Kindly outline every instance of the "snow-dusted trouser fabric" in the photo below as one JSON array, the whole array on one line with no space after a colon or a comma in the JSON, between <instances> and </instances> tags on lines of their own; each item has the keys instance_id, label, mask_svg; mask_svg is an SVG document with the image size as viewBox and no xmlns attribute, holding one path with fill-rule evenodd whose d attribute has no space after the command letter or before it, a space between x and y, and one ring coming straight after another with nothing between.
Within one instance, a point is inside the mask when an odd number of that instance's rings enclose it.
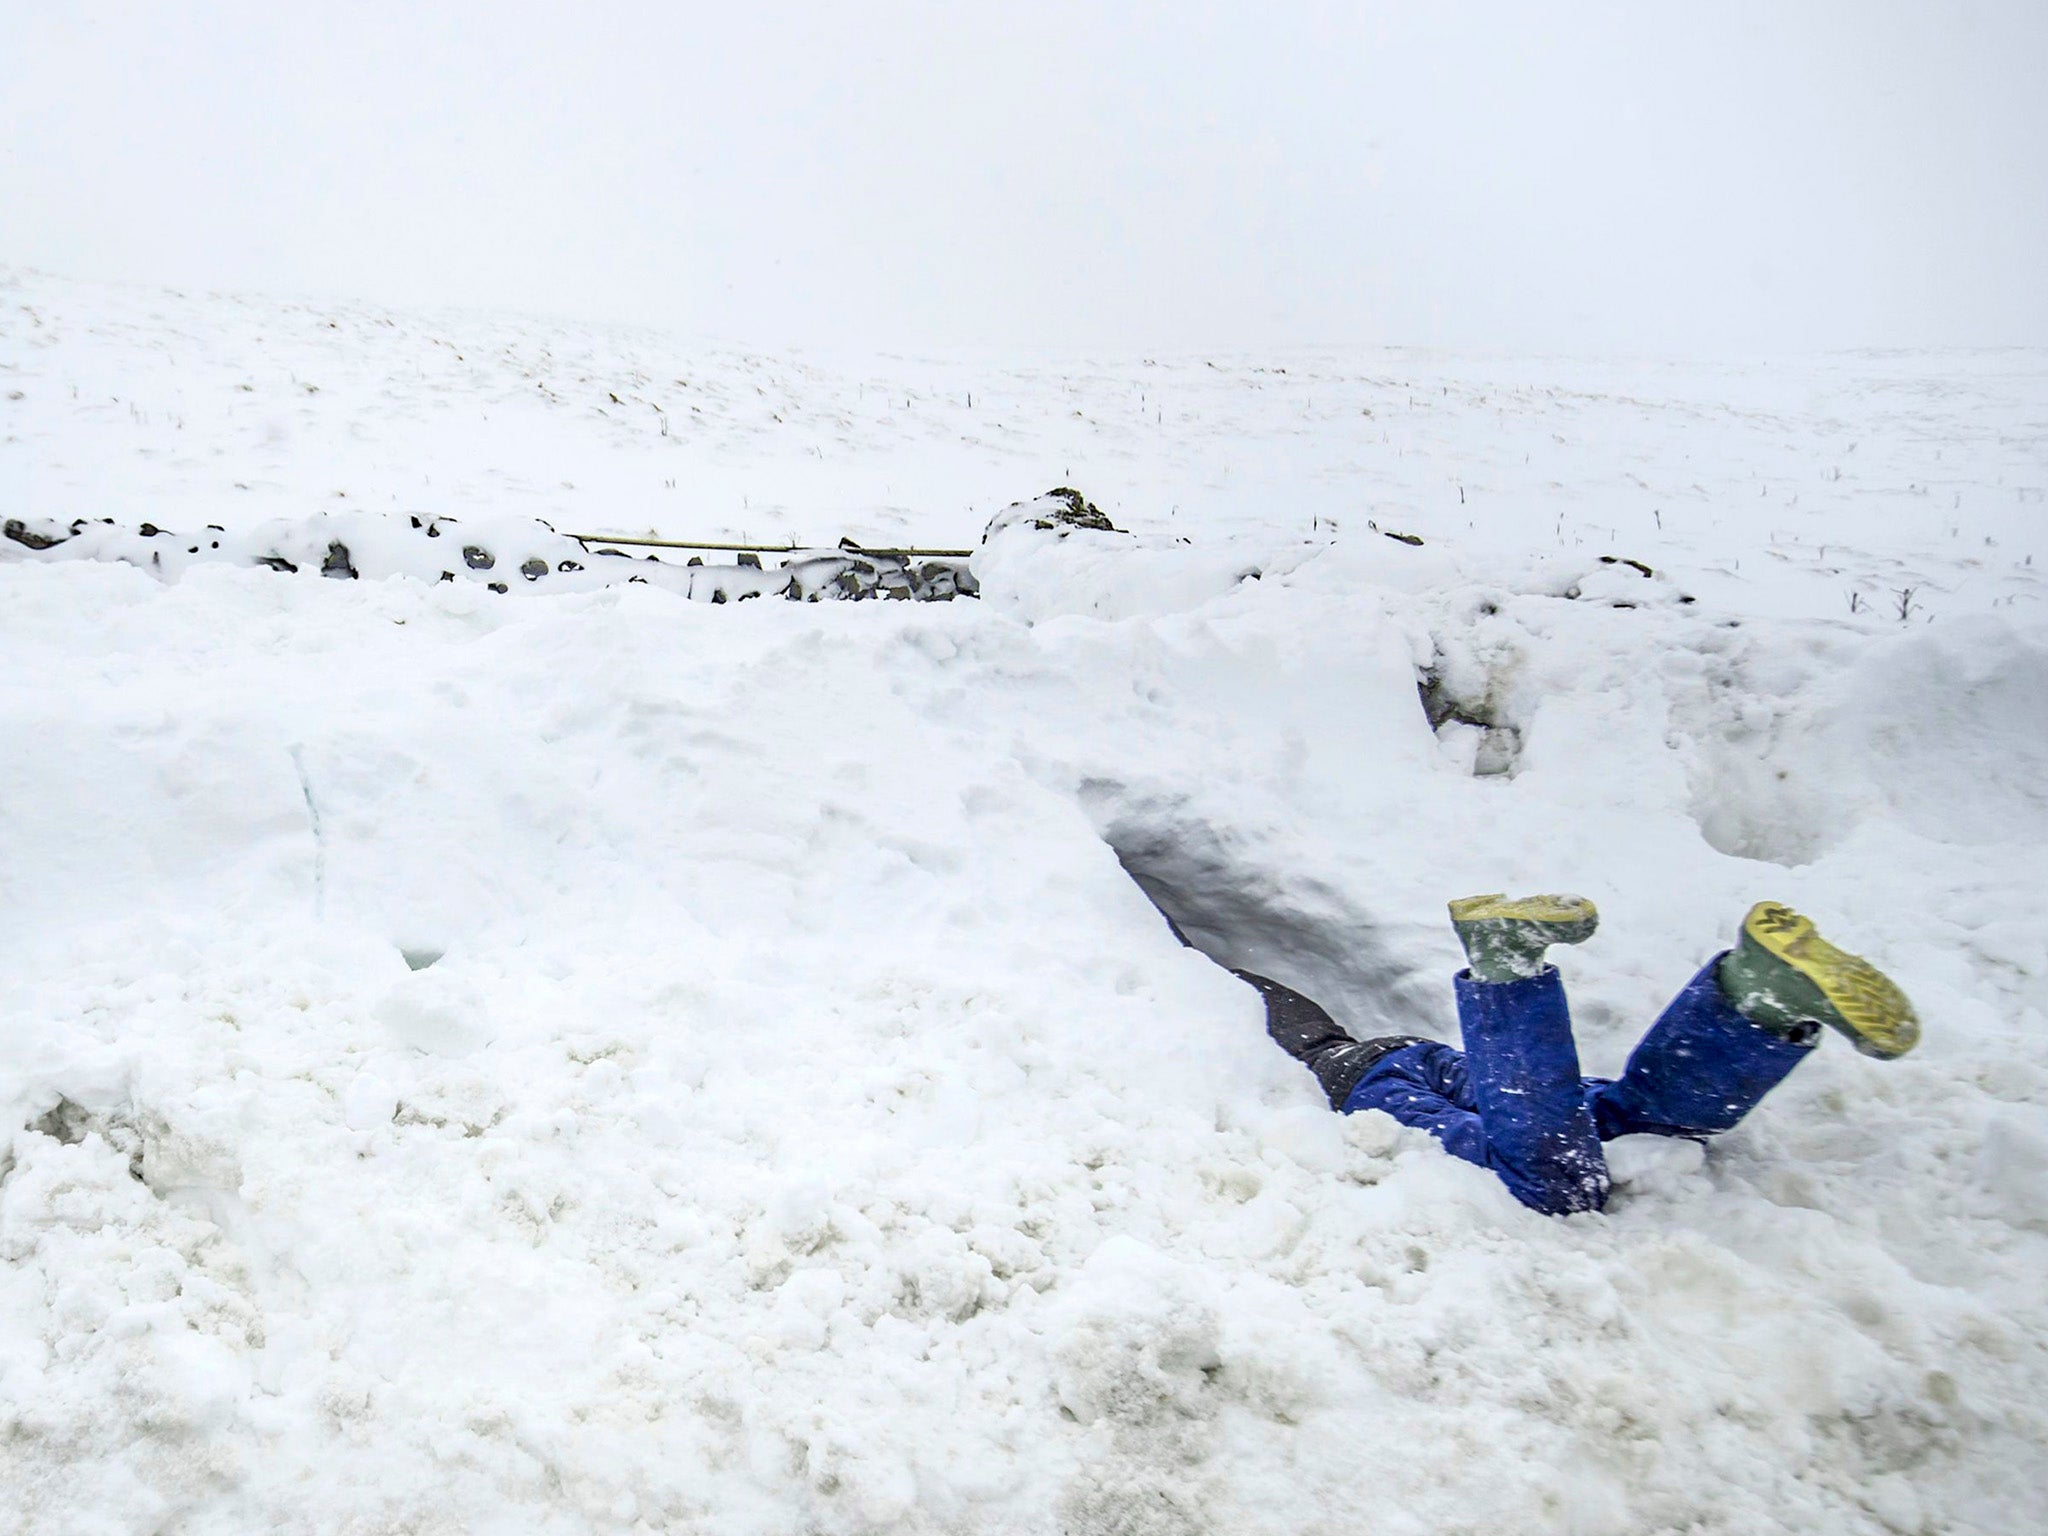
<instances>
[{"instance_id":1,"label":"snow-dusted trouser fabric","mask_svg":"<svg viewBox=\"0 0 2048 1536\"><path fill-rule=\"evenodd\" d=\"M1555 966L1547 966L1535 976L1504 983L1484 983L1462 970L1455 982L1471 1094L1486 1146L1486 1161L1524 1204L1555 1215L1600 1208L1607 1196L1608 1175L1592 1113L1587 1107L1564 988Z\"/></svg>"},{"instance_id":2,"label":"snow-dusted trouser fabric","mask_svg":"<svg viewBox=\"0 0 2048 1536\"><path fill-rule=\"evenodd\" d=\"M1630 1134L1709 1135L1732 1127L1807 1054L1812 1045L1783 1039L1747 1021L1726 1002L1713 975L1718 955L1674 999L1636 1048L1620 1080L1584 1079L1579 1072L1563 988L1554 967L1528 980L1489 985L1460 972L1457 992L1467 1052L1433 1042L1406 1044L1376 1061L1340 1105L1345 1112L1378 1108L1409 1125L1430 1131L1452 1154L1495 1170L1521 1202L1552 1215L1600 1208L1609 1184L1599 1141Z\"/></svg>"},{"instance_id":3,"label":"snow-dusted trouser fabric","mask_svg":"<svg viewBox=\"0 0 2048 1536\"><path fill-rule=\"evenodd\" d=\"M1679 992L1632 1053L1621 1078L1614 1081L1589 1080L1587 1098L1602 1140L1630 1134L1709 1135L1732 1128L1813 1049L1813 1041L1793 1041L1751 1023L1729 1004L1716 978L1718 954Z\"/></svg>"}]
</instances>

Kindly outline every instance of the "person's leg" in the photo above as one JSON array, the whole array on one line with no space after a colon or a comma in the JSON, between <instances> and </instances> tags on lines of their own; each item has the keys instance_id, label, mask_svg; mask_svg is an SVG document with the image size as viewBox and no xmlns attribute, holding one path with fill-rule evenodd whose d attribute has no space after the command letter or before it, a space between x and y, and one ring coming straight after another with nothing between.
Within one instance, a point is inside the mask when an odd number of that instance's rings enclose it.
<instances>
[{"instance_id":1,"label":"person's leg","mask_svg":"<svg viewBox=\"0 0 2048 1536\"><path fill-rule=\"evenodd\" d=\"M1453 1156L1491 1168L1486 1131L1476 1109L1465 1054L1439 1042L1418 1039L1406 1043L1376 1060L1338 1107L1347 1114L1372 1109L1383 1111L1405 1125L1430 1132Z\"/></svg>"},{"instance_id":2,"label":"person's leg","mask_svg":"<svg viewBox=\"0 0 2048 1536\"><path fill-rule=\"evenodd\" d=\"M1732 1128L1816 1046L1823 1023L1846 1035L1863 1053L1885 1059L1902 1054L1918 1040L1918 1023L1904 994L1875 968L1823 941L1808 920L1777 903L1758 903L1745 918L1737 947L1713 958L1674 999L1634 1051L1620 1080L1587 1080L1586 1096L1602 1138L1644 1133L1703 1137Z\"/></svg>"},{"instance_id":3,"label":"person's leg","mask_svg":"<svg viewBox=\"0 0 2048 1536\"><path fill-rule=\"evenodd\" d=\"M1600 1209L1610 1184L1594 1116L1587 1104L1563 986L1556 968L1547 966L1534 976L1507 981L1483 981L1467 970L1455 980L1472 1099L1486 1138L1485 1160L1524 1204L1552 1215Z\"/></svg>"},{"instance_id":4,"label":"person's leg","mask_svg":"<svg viewBox=\"0 0 2048 1536\"><path fill-rule=\"evenodd\" d=\"M1435 1136L1450 1153L1494 1170L1521 1203L1553 1215L1599 1209L1608 1193L1608 1175L1580 1073L1562 983L1543 955L1549 944L1582 942L1598 924L1592 903L1574 897L1540 897L1511 902L1495 895L1452 902L1452 918L1472 964L1455 979L1466 1050L1462 1053L1432 1042L1420 1042L1385 1055L1363 1076L1341 1106L1346 1112L1378 1108Z\"/></svg>"},{"instance_id":5,"label":"person's leg","mask_svg":"<svg viewBox=\"0 0 2048 1536\"><path fill-rule=\"evenodd\" d=\"M1705 1136L1729 1130L1806 1057L1818 1042L1818 1026L1780 1032L1767 1029L1738 1013L1716 977L1725 954L1714 956L1670 1003L1631 1054L1622 1076L1612 1082L1589 1078L1586 1098L1603 1141L1630 1134Z\"/></svg>"},{"instance_id":6,"label":"person's leg","mask_svg":"<svg viewBox=\"0 0 2048 1536\"><path fill-rule=\"evenodd\" d=\"M1379 1108L1405 1124L1430 1132L1455 1156L1491 1168L1486 1133L1478 1114L1463 1053L1443 1044L1415 1036L1351 1037L1319 1004L1282 983L1248 970L1234 969L1232 973L1255 988L1264 1002L1268 1035L1313 1072L1333 1108L1346 1113ZM1173 935L1186 947L1194 948L1173 917L1160 909Z\"/></svg>"},{"instance_id":7,"label":"person's leg","mask_svg":"<svg viewBox=\"0 0 2048 1536\"><path fill-rule=\"evenodd\" d=\"M1455 983L1473 1101L1487 1137L1487 1162L1522 1202L1553 1215L1599 1209L1610 1184L1592 1112L1588 1109L1562 981L1544 957L1549 945L1582 943L1598 926L1594 904L1574 896L1540 896L1511 901L1499 896L1479 896L1450 903L1451 918L1471 964Z\"/></svg>"},{"instance_id":8,"label":"person's leg","mask_svg":"<svg viewBox=\"0 0 2048 1536\"><path fill-rule=\"evenodd\" d=\"M1463 1053L1437 1042L1417 1041L1383 1055L1361 1077L1340 1106L1347 1113L1378 1108L1408 1126L1428 1131L1453 1155L1493 1170L1522 1203L1551 1215L1599 1209L1609 1184L1595 1123L1582 1088L1562 987L1554 967L1533 977L1505 983L1482 983L1463 973L1457 979L1459 1006L1468 1049Z\"/></svg>"}]
</instances>

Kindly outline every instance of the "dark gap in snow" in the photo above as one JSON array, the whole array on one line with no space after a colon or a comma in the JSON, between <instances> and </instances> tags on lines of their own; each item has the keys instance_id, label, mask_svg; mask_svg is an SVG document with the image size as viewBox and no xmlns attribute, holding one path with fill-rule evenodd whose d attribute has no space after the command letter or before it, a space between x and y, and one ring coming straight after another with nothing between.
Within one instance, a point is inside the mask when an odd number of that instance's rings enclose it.
<instances>
[{"instance_id":1,"label":"dark gap in snow","mask_svg":"<svg viewBox=\"0 0 2048 1536\"><path fill-rule=\"evenodd\" d=\"M1498 712L1490 698L1477 700L1457 694L1434 667L1417 674L1418 695L1432 731L1443 741L1447 727L1476 729L1480 734L1474 747L1471 771L1474 777L1512 776L1518 766L1522 745L1521 728L1498 718Z\"/></svg>"},{"instance_id":2,"label":"dark gap in snow","mask_svg":"<svg viewBox=\"0 0 2048 1536\"><path fill-rule=\"evenodd\" d=\"M91 1127L91 1113L73 1100L61 1097L53 1107L30 1123L29 1129L68 1145L75 1145L82 1141Z\"/></svg>"},{"instance_id":3,"label":"dark gap in snow","mask_svg":"<svg viewBox=\"0 0 2048 1536\"><path fill-rule=\"evenodd\" d=\"M1398 925L1363 906L1350 892L1314 872L1288 867L1284 851L1257 846L1245 830L1207 822L1178 794L1150 794L1107 779L1089 779L1080 786L1080 803L1124 869L1185 942L1226 968L1249 970L1295 988L1320 1003L1357 1037L1415 1032L1431 1024L1441 978L1419 975L1400 955L1390 931Z\"/></svg>"},{"instance_id":4,"label":"dark gap in snow","mask_svg":"<svg viewBox=\"0 0 2048 1536\"><path fill-rule=\"evenodd\" d=\"M139 1182L145 1182L144 1171L145 1149L143 1136L131 1118L120 1113L108 1114L98 1113L66 1097L60 1097L55 1105L29 1123L28 1129L67 1145L78 1145L95 1132L112 1148L126 1156L129 1176Z\"/></svg>"}]
</instances>

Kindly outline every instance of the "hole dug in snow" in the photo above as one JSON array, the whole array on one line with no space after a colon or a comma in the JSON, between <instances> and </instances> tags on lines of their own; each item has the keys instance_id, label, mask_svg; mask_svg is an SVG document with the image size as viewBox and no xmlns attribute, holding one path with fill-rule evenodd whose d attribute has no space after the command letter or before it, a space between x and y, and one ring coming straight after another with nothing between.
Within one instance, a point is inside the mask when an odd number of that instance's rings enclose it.
<instances>
[{"instance_id":1,"label":"hole dug in snow","mask_svg":"<svg viewBox=\"0 0 2048 1536\"><path fill-rule=\"evenodd\" d=\"M215 1138L175 1128L159 1113L144 1109L95 1110L65 1096L30 1122L27 1129L68 1146L77 1146L94 1136L126 1161L129 1176L163 1199L192 1190L234 1191L241 1183L239 1160L231 1147Z\"/></svg>"},{"instance_id":2,"label":"hole dug in snow","mask_svg":"<svg viewBox=\"0 0 2048 1536\"><path fill-rule=\"evenodd\" d=\"M1461 671L1433 668L1418 675L1418 694L1433 732L1448 755L1475 777L1512 777L1519 763L1523 742L1522 729L1504 718L1496 689L1485 678L1476 692Z\"/></svg>"},{"instance_id":3,"label":"hole dug in snow","mask_svg":"<svg viewBox=\"0 0 2048 1536\"><path fill-rule=\"evenodd\" d=\"M128 1116L96 1112L67 1097L61 1097L50 1109L30 1122L27 1129L68 1146L77 1146L96 1133L108 1146L127 1157L129 1175L139 1182L145 1182L144 1138Z\"/></svg>"},{"instance_id":4,"label":"hole dug in snow","mask_svg":"<svg viewBox=\"0 0 2048 1536\"><path fill-rule=\"evenodd\" d=\"M1525 736L1524 711L1516 696L1516 682L1525 669L1524 635L1520 628L1502 614L1499 602L1483 594L1474 594L1450 623L1432 630L1430 659L1416 673L1416 687L1424 715L1441 748L1464 771L1476 777L1513 777L1519 767Z\"/></svg>"},{"instance_id":5,"label":"hole dug in snow","mask_svg":"<svg viewBox=\"0 0 2048 1536\"><path fill-rule=\"evenodd\" d=\"M1090 780L1080 790L1084 807L1128 874L1192 946L1220 964L1272 977L1316 1000L1356 1036L1412 1032L1441 1016L1440 980L1404 958L1425 948L1410 942L1409 923L1389 920L1357 903L1336 881L1313 874L1313 854L1279 838L1256 847L1246 831L1205 822L1178 797L1147 797L1108 780Z\"/></svg>"}]
</instances>

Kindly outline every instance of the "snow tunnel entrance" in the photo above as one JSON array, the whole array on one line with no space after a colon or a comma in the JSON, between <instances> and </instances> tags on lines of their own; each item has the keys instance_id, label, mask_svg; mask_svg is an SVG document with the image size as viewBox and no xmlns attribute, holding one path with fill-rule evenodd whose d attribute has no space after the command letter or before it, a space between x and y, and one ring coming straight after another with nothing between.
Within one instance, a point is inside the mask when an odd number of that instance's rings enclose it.
<instances>
[{"instance_id":1,"label":"snow tunnel entrance","mask_svg":"<svg viewBox=\"0 0 2048 1536\"><path fill-rule=\"evenodd\" d=\"M1319 1002L1356 1036L1426 1031L1443 1025L1447 983L1419 961L1412 938L1422 928L1418 918L1377 913L1357 894L1365 883L1291 866L1270 847L1258 845L1244 830L1203 821L1181 804L1131 795L1122 785L1095 780L1082 787L1083 802L1124 870L1191 946L1226 968L1249 970L1284 983Z\"/></svg>"}]
</instances>

